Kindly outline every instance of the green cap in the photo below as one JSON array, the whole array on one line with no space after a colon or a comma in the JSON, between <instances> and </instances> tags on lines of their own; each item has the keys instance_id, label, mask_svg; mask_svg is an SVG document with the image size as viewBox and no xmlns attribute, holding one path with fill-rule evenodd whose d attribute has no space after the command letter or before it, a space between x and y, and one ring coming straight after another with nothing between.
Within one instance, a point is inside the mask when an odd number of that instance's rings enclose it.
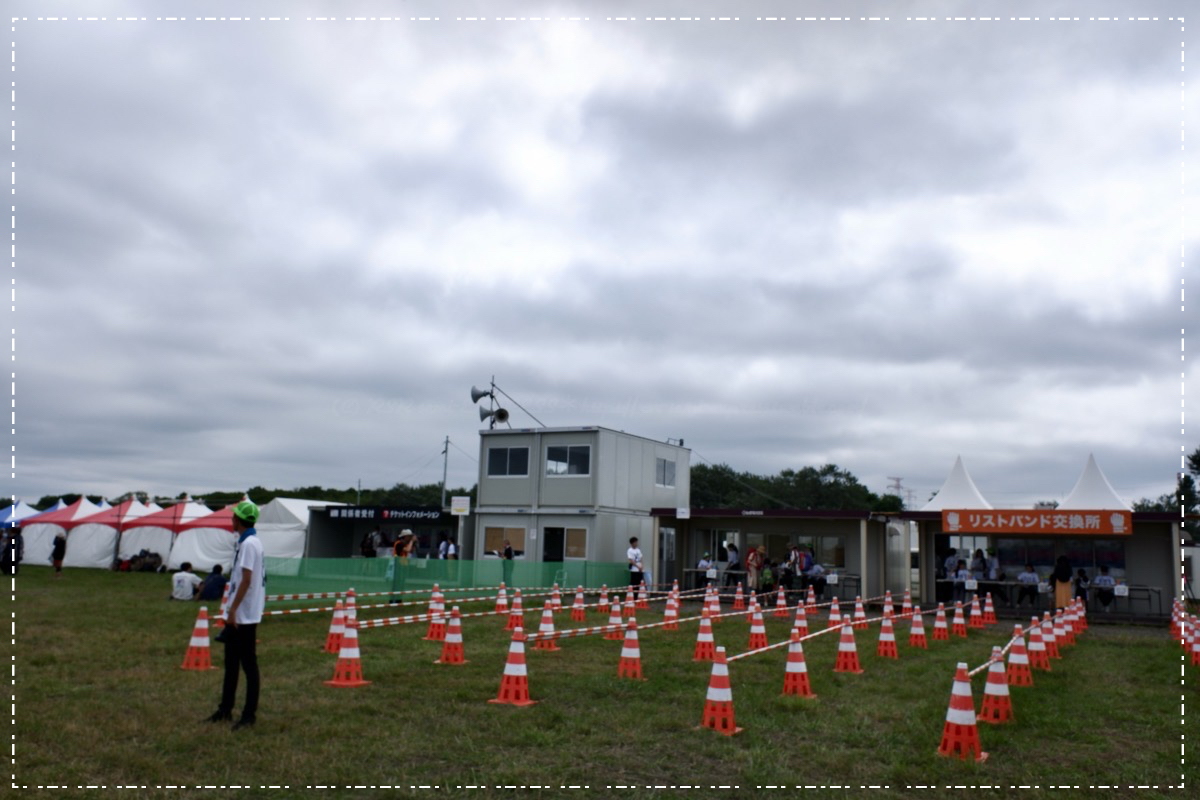
<instances>
[{"instance_id":1,"label":"green cap","mask_svg":"<svg viewBox=\"0 0 1200 800\"><path fill-rule=\"evenodd\" d=\"M253 526L257 520L259 515L259 508L251 500L243 500L236 505L233 510L233 515Z\"/></svg>"}]
</instances>

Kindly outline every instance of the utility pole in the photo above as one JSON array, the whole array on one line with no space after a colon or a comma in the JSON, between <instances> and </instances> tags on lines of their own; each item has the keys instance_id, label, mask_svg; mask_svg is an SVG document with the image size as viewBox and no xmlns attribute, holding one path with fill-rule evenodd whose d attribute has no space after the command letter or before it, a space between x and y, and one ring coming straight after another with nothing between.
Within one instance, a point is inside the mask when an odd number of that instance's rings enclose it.
<instances>
[{"instance_id":1,"label":"utility pole","mask_svg":"<svg viewBox=\"0 0 1200 800\"><path fill-rule=\"evenodd\" d=\"M448 450L450 441L447 434L444 442L443 457L444 455L443 475L441 501L442 510L446 509L446 488L448 468Z\"/></svg>"},{"instance_id":2,"label":"utility pole","mask_svg":"<svg viewBox=\"0 0 1200 800\"><path fill-rule=\"evenodd\" d=\"M361 505L361 478L359 478L357 482L356 505Z\"/></svg>"}]
</instances>

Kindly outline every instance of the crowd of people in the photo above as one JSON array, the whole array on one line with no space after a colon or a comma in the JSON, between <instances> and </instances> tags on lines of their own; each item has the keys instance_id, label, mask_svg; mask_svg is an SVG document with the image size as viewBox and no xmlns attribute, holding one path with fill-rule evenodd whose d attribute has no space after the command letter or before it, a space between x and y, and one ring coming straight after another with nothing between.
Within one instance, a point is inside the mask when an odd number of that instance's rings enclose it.
<instances>
[{"instance_id":1,"label":"crowd of people","mask_svg":"<svg viewBox=\"0 0 1200 800\"><path fill-rule=\"evenodd\" d=\"M1028 600L1029 606L1036 607L1043 585L1049 586L1054 608L1065 608L1075 597L1088 602L1092 589L1103 611L1110 611L1115 598L1116 581L1111 575L1108 565L1099 566L1096 576L1090 579L1084 567L1073 570L1067 555L1059 555L1051 571L1043 577L1030 562L1015 577L1017 592L1015 605L1021 608ZM938 579L952 583L952 601L966 601L971 595L991 593L1004 603L1009 603L1008 585L1009 577L1001 567L995 548L988 548L986 553L978 548L972 556L969 550L964 550L961 556L957 550L950 550L938 572Z\"/></svg>"},{"instance_id":2,"label":"crowd of people","mask_svg":"<svg viewBox=\"0 0 1200 800\"><path fill-rule=\"evenodd\" d=\"M776 560L769 559L765 546L759 546L750 550L743 561L736 545L731 541L725 543L726 559L724 586L729 587L740 581L743 572L745 576L745 588L755 592L766 591L781 587L790 592L807 590L811 586L818 598L823 598L828 579L824 567L816 560L811 546L798 543L792 544L785 559ZM716 568L716 562L712 560L711 553L705 552L697 564L697 569L707 573Z\"/></svg>"}]
</instances>

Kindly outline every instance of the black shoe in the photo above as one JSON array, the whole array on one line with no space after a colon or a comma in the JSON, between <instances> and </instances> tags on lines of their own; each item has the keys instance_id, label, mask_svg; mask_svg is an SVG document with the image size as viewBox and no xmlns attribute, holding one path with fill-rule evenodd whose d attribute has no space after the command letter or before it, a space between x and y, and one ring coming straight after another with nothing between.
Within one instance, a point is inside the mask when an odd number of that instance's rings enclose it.
<instances>
[{"instance_id":1,"label":"black shoe","mask_svg":"<svg viewBox=\"0 0 1200 800\"><path fill-rule=\"evenodd\" d=\"M243 716L232 726L232 730L236 731L243 728L251 727L255 725L255 718L251 717L248 718Z\"/></svg>"},{"instance_id":2,"label":"black shoe","mask_svg":"<svg viewBox=\"0 0 1200 800\"><path fill-rule=\"evenodd\" d=\"M232 721L232 713L229 711L219 709L209 717L204 720L206 722L215 723L219 722Z\"/></svg>"}]
</instances>

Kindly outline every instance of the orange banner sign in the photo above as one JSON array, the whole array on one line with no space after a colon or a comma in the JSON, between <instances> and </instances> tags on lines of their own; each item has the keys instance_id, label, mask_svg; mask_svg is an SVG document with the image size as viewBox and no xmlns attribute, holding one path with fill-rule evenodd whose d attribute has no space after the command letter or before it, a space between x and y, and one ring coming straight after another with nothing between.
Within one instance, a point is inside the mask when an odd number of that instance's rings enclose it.
<instances>
[{"instance_id":1,"label":"orange banner sign","mask_svg":"<svg viewBox=\"0 0 1200 800\"><path fill-rule=\"evenodd\" d=\"M1104 535L1126 536L1132 534L1132 515L1130 511L1035 509L1001 510L957 509L942 511L942 533L1007 534Z\"/></svg>"}]
</instances>

